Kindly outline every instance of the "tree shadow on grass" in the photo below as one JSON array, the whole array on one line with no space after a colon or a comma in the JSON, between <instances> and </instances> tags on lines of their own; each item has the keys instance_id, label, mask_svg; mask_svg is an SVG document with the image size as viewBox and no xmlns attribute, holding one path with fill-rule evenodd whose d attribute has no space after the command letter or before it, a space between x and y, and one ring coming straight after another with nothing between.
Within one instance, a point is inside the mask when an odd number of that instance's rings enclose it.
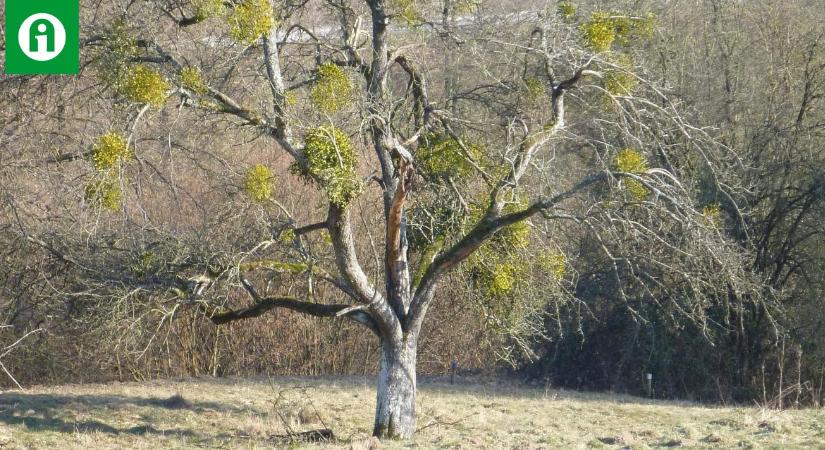
<instances>
[{"instance_id":1,"label":"tree shadow on grass","mask_svg":"<svg viewBox=\"0 0 825 450\"><path fill-rule=\"evenodd\" d=\"M0 393L0 425L23 426L31 432L86 433L102 433L114 436L141 436L145 435L194 439L198 441L209 442L219 441L223 443L239 440L250 445L260 444L279 447L311 442L338 442L329 429L318 429L297 431L293 434L267 434L256 437L231 432L201 433L188 429L165 428L169 422L176 422L175 418L156 419L134 408L148 408L156 413L159 409L192 411L197 413L220 412L240 414L248 412L248 408L234 407L215 402L190 402L178 394L167 398L151 397L138 397L115 395L70 395L50 394ZM116 412L123 412L126 417L141 417L143 424L129 427L112 425L117 423ZM267 412L255 411L256 417L267 416ZM74 420L79 415L82 419Z\"/></svg>"},{"instance_id":2,"label":"tree shadow on grass","mask_svg":"<svg viewBox=\"0 0 825 450\"><path fill-rule=\"evenodd\" d=\"M158 397L135 397L116 395L99 395L93 394L71 395L12 393L2 393L0 397L0 411L11 405L20 405L20 408L28 407L33 409L42 408L57 408L64 407L70 404L81 405L91 408L97 407L110 408L120 408L128 406L163 408L173 410L179 410L186 409L198 412L203 411L238 412L245 409L231 406L218 402L191 402L178 395L164 398Z\"/></svg>"},{"instance_id":3,"label":"tree shadow on grass","mask_svg":"<svg viewBox=\"0 0 825 450\"><path fill-rule=\"evenodd\" d=\"M214 402L190 402L178 395L166 398L147 397L134 397L111 395L68 395L46 394L7 393L0 395L0 423L11 425L22 425L33 431L52 431L68 433L81 432L98 432L116 435L122 434L143 435L147 434L182 437L201 437L191 430L171 429L159 429L150 424L119 428L98 420L72 420L67 417L76 413L106 415L108 411L125 409L135 407L163 408L169 410L188 410L197 412L212 411L237 412L241 409Z\"/></svg>"},{"instance_id":4,"label":"tree shadow on grass","mask_svg":"<svg viewBox=\"0 0 825 450\"><path fill-rule=\"evenodd\" d=\"M191 430L171 429L167 429L161 430L151 425L143 425L124 428L117 428L100 421L94 420L89 420L77 422L63 420L58 418L40 417L24 417L9 415L4 413L0 415L0 421L9 425L25 425L26 428L32 431L53 431L67 433L75 433L98 432L116 435L124 434L141 435L151 434L156 435L183 437L198 437L200 436Z\"/></svg>"}]
</instances>

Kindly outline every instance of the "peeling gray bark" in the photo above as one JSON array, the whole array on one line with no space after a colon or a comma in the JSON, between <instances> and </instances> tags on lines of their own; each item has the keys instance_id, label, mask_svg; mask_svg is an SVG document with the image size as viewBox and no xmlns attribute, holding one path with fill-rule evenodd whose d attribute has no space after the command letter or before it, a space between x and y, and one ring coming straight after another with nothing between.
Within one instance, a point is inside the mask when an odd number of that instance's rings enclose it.
<instances>
[{"instance_id":1,"label":"peeling gray bark","mask_svg":"<svg viewBox=\"0 0 825 450\"><path fill-rule=\"evenodd\" d=\"M398 439L412 438L416 429L416 360L417 336L407 335L400 343L382 339L381 354L379 364L377 395L377 403L373 435L381 438Z\"/></svg>"}]
</instances>

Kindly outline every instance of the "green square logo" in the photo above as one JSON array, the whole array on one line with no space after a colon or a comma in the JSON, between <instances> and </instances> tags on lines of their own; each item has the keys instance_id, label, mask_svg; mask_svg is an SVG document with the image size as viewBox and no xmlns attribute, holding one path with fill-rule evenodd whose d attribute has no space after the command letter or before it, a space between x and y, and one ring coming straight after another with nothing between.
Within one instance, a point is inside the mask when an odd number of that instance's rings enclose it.
<instances>
[{"instance_id":1,"label":"green square logo","mask_svg":"<svg viewBox=\"0 0 825 450\"><path fill-rule=\"evenodd\" d=\"M73 0L6 0L5 17L5 74L77 74L79 70L79 1Z\"/></svg>"}]
</instances>

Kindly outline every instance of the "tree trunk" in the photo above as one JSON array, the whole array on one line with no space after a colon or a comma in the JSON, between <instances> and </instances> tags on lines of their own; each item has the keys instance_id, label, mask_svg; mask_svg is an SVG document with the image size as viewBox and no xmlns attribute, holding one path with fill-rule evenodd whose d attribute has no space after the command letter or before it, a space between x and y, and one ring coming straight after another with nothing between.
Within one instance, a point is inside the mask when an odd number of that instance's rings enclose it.
<instances>
[{"instance_id":1,"label":"tree trunk","mask_svg":"<svg viewBox=\"0 0 825 450\"><path fill-rule=\"evenodd\" d=\"M376 414L373 435L382 439L403 439L410 438L414 435L416 428L416 412L415 408L416 386L416 358L417 336L405 335L402 342L394 342L386 338L382 340L381 353L379 364Z\"/></svg>"}]
</instances>

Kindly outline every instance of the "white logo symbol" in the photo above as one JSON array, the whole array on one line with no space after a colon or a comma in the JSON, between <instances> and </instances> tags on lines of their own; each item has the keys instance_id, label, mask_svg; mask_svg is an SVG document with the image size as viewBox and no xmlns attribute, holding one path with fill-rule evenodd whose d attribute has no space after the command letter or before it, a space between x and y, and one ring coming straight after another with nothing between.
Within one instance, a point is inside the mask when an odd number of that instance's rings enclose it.
<instances>
[{"instance_id":1,"label":"white logo symbol","mask_svg":"<svg viewBox=\"0 0 825 450\"><path fill-rule=\"evenodd\" d=\"M42 62L51 60L58 56L64 48L66 41L66 32L62 23L55 17L46 13L37 13L26 18L23 22L18 33L18 42L21 49L26 56L33 60Z\"/></svg>"}]
</instances>

